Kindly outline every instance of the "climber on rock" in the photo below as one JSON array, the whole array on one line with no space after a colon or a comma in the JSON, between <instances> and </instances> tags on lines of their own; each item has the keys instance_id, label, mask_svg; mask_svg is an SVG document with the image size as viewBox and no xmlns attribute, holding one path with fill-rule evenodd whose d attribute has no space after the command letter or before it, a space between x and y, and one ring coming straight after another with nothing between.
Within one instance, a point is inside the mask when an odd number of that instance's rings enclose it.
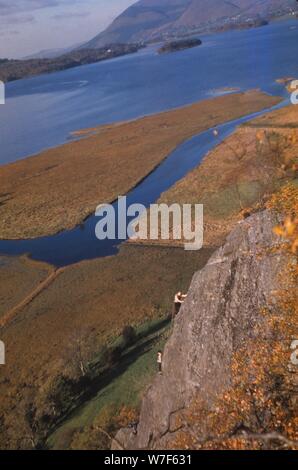
<instances>
[{"instance_id":1,"label":"climber on rock","mask_svg":"<svg viewBox=\"0 0 298 470\"><path fill-rule=\"evenodd\" d=\"M157 358L158 370L159 374L162 374L162 352L159 350L157 354Z\"/></svg>"},{"instance_id":2,"label":"climber on rock","mask_svg":"<svg viewBox=\"0 0 298 470\"><path fill-rule=\"evenodd\" d=\"M172 316L172 318L173 320L178 313L179 313L181 306L182 305L184 301L187 296L188 295L184 295L180 292L178 292L175 296L174 300Z\"/></svg>"}]
</instances>

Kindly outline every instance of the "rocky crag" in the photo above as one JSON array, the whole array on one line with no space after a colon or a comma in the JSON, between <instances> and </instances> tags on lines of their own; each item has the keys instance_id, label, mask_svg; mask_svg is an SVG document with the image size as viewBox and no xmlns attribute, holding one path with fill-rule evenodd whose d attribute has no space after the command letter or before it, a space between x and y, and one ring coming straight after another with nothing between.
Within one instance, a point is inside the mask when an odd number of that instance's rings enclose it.
<instances>
[{"instance_id":1,"label":"rocky crag","mask_svg":"<svg viewBox=\"0 0 298 470\"><path fill-rule=\"evenodd\" d=\"M216 251L205 267L194 275L187 298L174 323L173 332L164 350L163 373L157 376L145 394L142 405L137 434L132 433L128 428L119 431L112 445L113 449L158 449L183 447L181 440L181 433L185 424L181 418L191 408L193 401L203 403L205 412L204 419L197 418L195 424L196 434L202 442L209 439L206 434L220 434L214 426L206 417L209 411L217 414L216 402L232 385L232 363L238 352L251 342L257 341L256 335L261 333L266 335L267 345L274 337L274 331L268 319L263 313L263 309L275 303L274 292L281 287L279 275L285 265L287 257L275 247L280 243L278 238L272 231L277 222L277 215L265 209L240 222L228 237L223 247ZM264 416L258 415L259 422L255 425L256 417L252 418L252 410L247 411L246 418L235 418L234 432L250 428L257 432L273 431L267 409ZM296 401L297 406L297 395L293 392L290 399ZM191 434L194 429L191 424L187 432ZM258 352L252 349L252 357ZM226 419L223 414L221 421Z\"/></svg>"}]
</instances>

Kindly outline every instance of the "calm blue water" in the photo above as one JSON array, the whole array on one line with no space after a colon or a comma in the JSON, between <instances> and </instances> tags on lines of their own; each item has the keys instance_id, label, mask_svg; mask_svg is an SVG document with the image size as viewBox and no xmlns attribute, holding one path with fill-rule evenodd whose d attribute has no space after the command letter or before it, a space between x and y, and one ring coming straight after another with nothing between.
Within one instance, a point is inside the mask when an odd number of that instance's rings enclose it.
<instances>
[{"instance_id":1,"label":"calm blue water","mask_svg":"<svg viewBox=\"0 0 298 470\"><path fill-rule=\"evenodd\" d=\"M100 63L84 66L66 71L14 82L7 84L7 104L0 107L0 164L10 162L38 152L45 148L65 142L71 131L113 121L129 119L179 106L212 96L215 91L223 87L237 87L241 89L260 88L277 94L279 88L274 79L286 76L297 76L297 67L298 22L293 20L290 22L278 23L265 27L248 31L232 32L204 37L202 46L177 53L160 56L156 54L155 48L145 49L136 54Z\"/></svg>"},{"instance_id":2,"label":"calm blue water","mask_svg":"<svg viewBox=\"0 0 298 470\"><path fill-rule=\"evenodd\" d=\"M295 57L298 35L297 21L273 25L255 30L228 33L206 37L202 47L160 57L152 48L133 55L103 63L86 66L64 72L38 77L9 84L7 105L0 108L1 159L2 163L20 158L64 141L71 130L92 126L99 123L126 119L178 106L212 96L224 87L238 87L242 90L259 87L271 93L285 95L283 88L275 83L275 79L284 76L298 76L298 66ZM35 259L47 261L57 266L63 266L86 259L116 254L118 241L98 241L95 236L96 217L92 216L81 226L54 236L22 241L0 241L0 252L13 255L28 253ZM205 154L234 130L237 125L255 116L251 116L219 126L219 139L215 140L211 129L197 136L180 146L150 175L128 195L127 203L141 203L147 206L156 201L160 195L199 163Z\"/></svg>"}]
</instances>

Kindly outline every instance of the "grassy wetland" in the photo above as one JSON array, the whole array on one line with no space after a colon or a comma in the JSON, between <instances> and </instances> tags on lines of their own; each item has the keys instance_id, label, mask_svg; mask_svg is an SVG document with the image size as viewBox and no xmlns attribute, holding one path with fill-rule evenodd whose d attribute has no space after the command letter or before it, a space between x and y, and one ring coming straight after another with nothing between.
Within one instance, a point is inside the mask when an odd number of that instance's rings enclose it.
<instances>
[{"instance_id":1,"label":"grassy wetland","mask_svg":"<svg viewBox=\"0 0 298 470\"><path fill-rule=\"evenodd\" d=\"M273 97L259 91L232 94L200 102L181 108L142 118L134 121L102 126L93 130L91 135L55 148L47 150L38 155L0 167L0 239L23 239L55 234L63 230L72 228L80 223L95 210L98 204L112 202L120 195L124 195L166 158L178 145L195 135L211 127L272 106L281 100L277 97Z\"/></svg>"},{"instance_id":2,"label":"grassy wetland","mask_svg":"<svg viewBox=\"0 0 298 470\"><path fill-rule=\"evenodd\" d=\"M292 162L294 157L293 140L297 138L297 111L293 108L273 112L244 125L207 155L201 164L160 197L161 202L203 202L205 206L205 248L197 252L187 252L171 243L166 246L123 245L116 256L85 261L58 270L53 266L35 262L24 256L19 258L0 256L0 299L1 337L7 346L7 362L0 381L2 427L0 437L4 447L31 448L37 446L55 448L108 448L109 440L102 430L111 435L135 418L145 389L156 370L156 351L162 347L171 329L169 317L175 292L187 290L194 273L204 266L214 249L221 244L226 234L248 211L256 210L276 188L295 178ZM85 138L1 169L1 175L6 184L5 193L11 194L2 207L9 221L16 215L19 222L15 238L51 233L70 227L81 221L101 199L112 200L117 195L125 192L150 171L179 143L202 130L239 116L245 114L273 105L280 100L257 92L230 95L158 115L96 129ZM85 179L99 191L96 195L79 189ZM125 335L126 327L134 329L135 337L128 341ZM7 237L12 237L12 226L3 224L2 229ZM30 209L30 202L40 197L38 207ZM68 173L68 192L61 184ZM272 161L272 153L279 149L277 160ZM84 208L79 211L70 195ZM19 397L20 406L15 407L15 396ZM15 212L20 202L27 205ZM97 188L99 174L103 184Z\"/></svg>"}]
</instances>

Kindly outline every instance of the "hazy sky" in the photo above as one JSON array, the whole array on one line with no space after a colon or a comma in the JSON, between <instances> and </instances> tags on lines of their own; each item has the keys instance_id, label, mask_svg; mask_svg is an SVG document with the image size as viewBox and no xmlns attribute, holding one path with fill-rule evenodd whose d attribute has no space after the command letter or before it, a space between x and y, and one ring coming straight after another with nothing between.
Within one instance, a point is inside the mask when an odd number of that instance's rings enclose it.
<instances>
[{"instance_id":1,"label":"hazy sky","mask_svg":"<svg viewBox=\"0 0 298 470\"><path fill-rule=\"evenodd\" d=\"M66 47L90 39L103 29L122 11L137 0L0 0L0 58L9 57L19 58L44 49Z\"/></svg>"}]
</instances>

